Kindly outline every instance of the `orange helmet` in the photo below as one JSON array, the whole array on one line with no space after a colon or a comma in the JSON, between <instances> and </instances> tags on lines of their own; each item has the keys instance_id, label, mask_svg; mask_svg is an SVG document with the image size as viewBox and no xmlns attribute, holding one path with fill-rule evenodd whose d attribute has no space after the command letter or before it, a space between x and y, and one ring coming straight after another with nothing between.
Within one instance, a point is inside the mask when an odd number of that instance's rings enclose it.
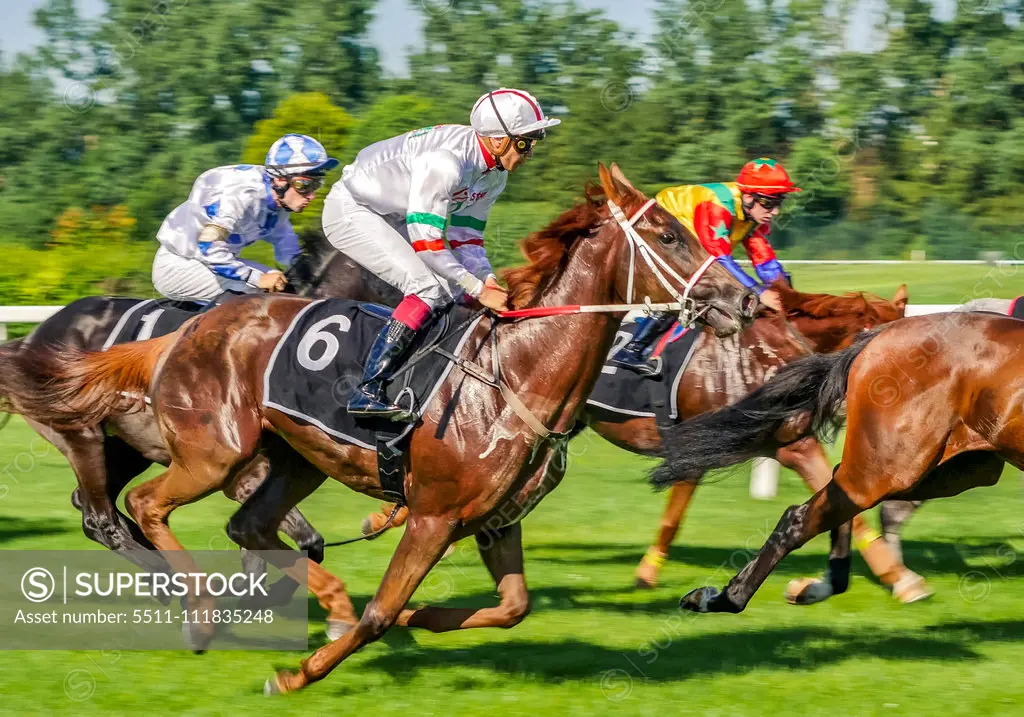
<instances>
[{"instance_id":1,"label":"orange helmet","mask_svg":"<svg viewBox=\"0 0 1024 717\"><path fill-rule=\"evenodd\" d=\"M773 159L767 158L760 158L749 162L742 168L737 181L740 190L746 193L768 195L778 195L802 191L792 181L783 166Z\"/></svg>"}]
</instances>

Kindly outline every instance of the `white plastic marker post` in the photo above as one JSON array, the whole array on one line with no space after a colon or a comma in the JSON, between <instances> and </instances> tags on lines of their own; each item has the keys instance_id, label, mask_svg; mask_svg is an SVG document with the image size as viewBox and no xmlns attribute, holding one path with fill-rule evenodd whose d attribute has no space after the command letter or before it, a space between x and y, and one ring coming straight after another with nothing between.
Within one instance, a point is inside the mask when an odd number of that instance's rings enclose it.
<instances>
[{"instance_id":1,"label":"white plastic marker post","mask_svg":"<svg viewBox=\"0 0 1024 717\"><path fill-rule=\"evenodd\" d=\"M776 497L781 465L775 459L759 457L754 459L750 484L750 496L755 499L762 500L768 500Z\"/></svg>"}]
</instances>

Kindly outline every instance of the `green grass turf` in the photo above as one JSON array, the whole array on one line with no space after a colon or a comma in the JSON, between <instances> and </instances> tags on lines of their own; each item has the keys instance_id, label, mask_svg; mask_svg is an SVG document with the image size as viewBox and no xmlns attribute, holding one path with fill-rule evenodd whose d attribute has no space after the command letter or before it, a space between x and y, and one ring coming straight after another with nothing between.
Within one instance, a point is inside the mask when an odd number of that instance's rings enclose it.
<instances>
[{"instance_id":1,"label":"green grass turf","mask_svg":"<svg viewBox=\"0 0 1024 717\"><path fill-rule=\"evenodd\" d=\"M239 714L311 715L358 714L474 715L479 714L689 714L729 717L764 715L1020 714L1024 696L1018 668L1024 661L1024 624L1019 607L1024 590L1024 519L1020 512L1020 475L1009 469L998 486L931 504L912 519L906 534L907 563L928 577L938 595L927 603L902 608L869 578L858 558L851 591L825 604L804 609L785 605L780 596L788 579L820 571L828 542L821 537L783 563L741 616L689 616L675 608L681 593L703 584L722 585L766 536L786 506L806 496L796 477L784 471L778 499L759 503L748 499L745 468L701 489L656 592L632 591L633 568L653 535L664 499L644 484L646 462L585 433L573 447L573 463L567 479L524 522L524 543L535 612L513 631L484 630L438 635L397 629L351 658L325 681L302 693L268 701L259 694L264 680L280 667L295 667L305 653L0 652L0 715ZM78 516L68 501L75 480L63 457L16 419L0 433L0 541L5 549L99 549L81 534ZM956 303L975 296L1024 294L1024 278L1012 267L921 265L792 266L798 288L809 291L869 290L889 297L905 281L912 303ZM414 602L439 601L460 607L493 604L493 586L469 542L427 580ZM392 533L374 542L329 550L327 566L343 577L360 608L374 591L398 536ZM301 507L329 539L355 535L362 516L377 504L331 481ZM172 526L189 548L229 548L223 529L233 505L219 494L176 512ZM322 610L311 601L310 646L323 644Z\"/></svg>"},{"instance_id":2,"label":"green grass turf","mask_svg":"<svg viewBox=\"0 0 1024 717\"><path fill-rule=\"evenodd\" d=\"M483 630L437 635L398 628L351 658L324 681L301 693L267 700L260 692L264 680L280 667L295 667L304 653L70 652L0 652L0 713L12 715L311 715L686 714L729 717L785 714L818 715L940 715L1019 714L1024 698L1020 667L1024 662L1024 566L1014 550L1024 550L1019 473L1008 469L1000 485L926 506L905 531L907 563L927 576L938 594L929 602L901 607L870 579L858 557L850 592L808 609L785 605L781 595L788 579L820 571L828 548L823 536L783 562L742 615L684 615L675 607L682 592L705 583L721 585L769 532L786 506L807 496L795 475L784 473L776 500L754 502L747 497L747 471L740 468L701 488L657 590L638 593L631 588L634 567L654 533L664 498L646 486L643 473L651 464L586 433L573 445L569 476L523 523L527 570L534 613L513 631ZM1 433L0 539L4 549L97 549L81 533L78 516L67 501L75 481L62 456L15 418ZM469 541L437 568L414 599L458 606L483 606L494 603L494 588ZM360 608L372 594L398 537L394 532L372 542L329 550L327 566L342 576ZM331 481L302 507L329 539L352 535L374 502ZM189 548L228 548L223 528L233 506L220 494L176 512L171 525ZM322 611L312 602L310 645L323 644Z\"/></svg>"}]
</instances>

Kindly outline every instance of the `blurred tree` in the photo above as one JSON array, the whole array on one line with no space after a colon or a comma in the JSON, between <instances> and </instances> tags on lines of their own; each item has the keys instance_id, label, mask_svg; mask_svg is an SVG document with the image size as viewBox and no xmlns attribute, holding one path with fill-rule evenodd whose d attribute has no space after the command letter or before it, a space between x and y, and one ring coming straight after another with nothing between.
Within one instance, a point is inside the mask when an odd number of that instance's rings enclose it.
<instances>
[{"instance_id":1,"label":"blurred tree","mask_svg":"<svg viewBox=\"0 0 1024 717\"><path fill-rule=\"evenodd\" d=\"M378 141L399 135L415 129L447 122L467 122L465 117L453 117L453 108L446 103L443 108L427 97L409 94L383 96L361 113L344 149L345 158L349 160L363 148Z\"/></svg>"},{"instance_id":2,"label":"blurred tree","mask_svg":"<svg viewBox=\"0 0 1024 717\"><path fill-rule=\"evenodd\" d=\"M273 142L285 134L294 133L308 134L319 140L332 156L340 158L343 166L348 155L349 138L356 124L355 120L343 109L332 104L328 96L322 93L311 92L291 95L279 104L270 118L257 122L253 133L246 141L242 156L242 162L262 165ZM340 169L331 173L324 188L319 191L316 199L302 213L291 217L296 230L319 225L323 207L323 202L331 183L340 177Z\"/></svg>"}]
</instances>

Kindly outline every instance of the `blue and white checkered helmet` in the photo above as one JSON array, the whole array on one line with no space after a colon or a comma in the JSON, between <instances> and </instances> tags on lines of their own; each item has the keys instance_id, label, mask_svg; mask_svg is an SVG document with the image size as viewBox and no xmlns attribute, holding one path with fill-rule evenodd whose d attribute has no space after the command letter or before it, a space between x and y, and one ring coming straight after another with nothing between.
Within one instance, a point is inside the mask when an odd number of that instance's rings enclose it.
<instances>
[{"instance_id":1,"label":"blue and white checkered helmet","mask_svg":"<svg viewBox=\"0 0 1024 717\"><path fill-rule=\"evenodd\" d=\"M289 134L282 137L272 145L266 157L265 166L270 175L280 177L314 174L323 174L339 165L339 160L330 157L322 144L311 137L299 134Z\"/></svg>"}]
</instances>

